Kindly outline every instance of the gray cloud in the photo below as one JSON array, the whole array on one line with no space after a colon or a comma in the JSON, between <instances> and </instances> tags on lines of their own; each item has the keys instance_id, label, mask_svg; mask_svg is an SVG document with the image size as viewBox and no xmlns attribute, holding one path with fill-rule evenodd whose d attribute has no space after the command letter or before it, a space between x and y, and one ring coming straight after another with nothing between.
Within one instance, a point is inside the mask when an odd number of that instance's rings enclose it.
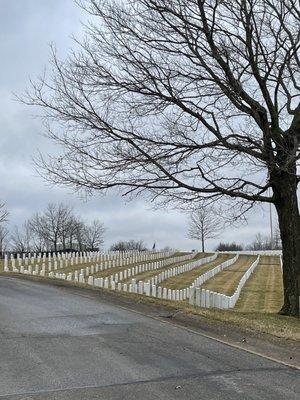
<instances>
[{"instance_id":1,"label":"gray cloud","mask_svg":"<svg viewBox=\"0 0 300 400\"><path fill-rule=\"evenodd\" d=\"M79 22L86 18L80 9L70 0L28 0L24 1L1 1L0 48L1 55L0 94L0 124L1 128L0 139L0 177L1 187L0 198L6 201L11 213L11 224L20 224L34 212L43 209L48 202L57 202L62 201L73 205L79 215L86 219L101 218L107 227L106 244L109 245L114 241L127 238L142 239L150 245L156 240L158 247L167 245L189 249L198 247L198 242L187 239L187 215L174 211L154 211L149 208L147 202L142 199L127 203L116 195L111 194L106 197L98 197L84 201L67 189L50 187L38 176L33 167L32 158L39 148L45 152L53 150L47 140L42 137L43 128L40 120L32 117L34 111L13 100L12 92L22 93L29 84L29 79L42 74L49 61L49 44L54 42L60 55L64 57L72 46L71 34L78 35L83 31ZM220 238L209 243L210 248L214 247L219 240L249 242L258 231L266 233L268 229L268 211L258 208L250 216L249 224L238 228L227 228Z\"/></svg>"}]
</instances>

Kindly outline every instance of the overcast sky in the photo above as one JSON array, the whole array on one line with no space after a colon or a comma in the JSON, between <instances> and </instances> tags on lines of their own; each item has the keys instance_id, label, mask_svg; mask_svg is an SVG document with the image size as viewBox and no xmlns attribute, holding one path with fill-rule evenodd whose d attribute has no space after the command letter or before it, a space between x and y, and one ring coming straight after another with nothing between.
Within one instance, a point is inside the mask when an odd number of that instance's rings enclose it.
<instances>
[{"instance_id":1,"label":"overcast sky","mask_svg":"<svg viewBox=\"0 0 300 400\"><path fill-rule=\"evenodd\" d=\"M73 205L77 213L87 220L98 218L104 222L107 228L105 242L106 248L115 241L123 239L143 239L150 247L155 240L158 247L171 246L183 249L190 249L199 247L198 243L187 238L187 216L173 210L153 211L143 199L133 202L126 202L118 196L95 197L87 201L79 198L67 189L49 187L36 173L31 159L39 150L47 152L50 144L42 136L43 128L39 119L33 118L34 110L26 107L13 100L13 92L22 93L29 84L29 79L42 74L49 60L49 44L54 42L61 58L72 48L72 33L79 38L82 33L81 21L85 21L85 16L72 0L0 0L0 52L1 56L0 71L0 147L1 151L0 164L0 178L1 186L0 199L6 201L10 214L10 225L21 224L34 212L42 210L50 202L64 202ZM237 228L228 228L218 239L210 241L207 245L212 249L221 240L247 243L253 240L256 232L269 233L268 208L258 207L249 216L248 224Z\"/></svg>"}]
</instances>

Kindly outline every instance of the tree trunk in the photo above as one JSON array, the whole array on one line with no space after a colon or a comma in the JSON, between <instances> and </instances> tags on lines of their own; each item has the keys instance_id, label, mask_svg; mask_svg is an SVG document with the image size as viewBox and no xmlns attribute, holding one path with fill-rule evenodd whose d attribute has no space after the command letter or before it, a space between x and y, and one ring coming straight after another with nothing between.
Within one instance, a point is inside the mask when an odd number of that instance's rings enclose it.
<instances>
[{"instance_id":1,"label":"tree trunk","mask_svg":"<svg viewBox=\"0 0 300 400\"><path fill-rule=\"evenodd\" d=\"M202 244L202 251L204 254L205 248L205 242L203 233L201 238Z\"/></svg>"},{"instance_id":2,"label":"tree trunk","mask_svg":"<svg viewBox=\"0 0 300 400\"><path fill-rule=\"evenodd\" d=\"M62 241L63 251L67 250L66 249L66 239L64 235L62 237Z\"/></svg>"},{"instance_id":3,"label":"tree trunk","mask_svg":"<svg viewBox=\"0 0 300 400\"><path fill-rule=\"evenodd\" d=\"M283 277L284 295L284 303L280 313L286 315L299 316L300 277L300 220L298 203L297 198L297 182L295 174L281 173L280 177L277 176L275 183L273 182L273 188L275 200L275 205L278 215L279 225L282 244Z\"/></svg>"}]
</instances>

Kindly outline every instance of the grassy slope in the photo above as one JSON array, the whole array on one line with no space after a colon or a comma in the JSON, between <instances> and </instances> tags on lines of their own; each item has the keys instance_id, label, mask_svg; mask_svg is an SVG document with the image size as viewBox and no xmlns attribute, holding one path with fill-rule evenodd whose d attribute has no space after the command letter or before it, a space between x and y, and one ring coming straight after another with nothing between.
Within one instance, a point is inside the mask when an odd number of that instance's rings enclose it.
<instances>
[{"instance_id":1,"label":"grassy slope","mask_svg":"<svg viewBox=\"0 0 300 400\"><path fill-rule=\"evenodd\" d=\"M241 278L249 267L255 261L256 257L252 256L241 255L238 259L234 264L228 267L203 284L202 287L203 288L225 294L231 296L234 292Z\"/></svg>"},{"instance_id":2,"label":"grassy slope","mask_svg":"<svg viewBox=\"0 0 300 400\"><path fill-rule=\"evenodd\" d=\"M223 254L219 254L216 260L184 273L170 278L165 280L161 285L164 287L172 289L181 289L189 287L194 281L198 277L207 271L215 267L228 259L234 257L231 255Z\"/></svg>"},{"instance_id":3,"label":"grassy slope","mask_svg":"<svg viewBox=\"0 0 300 400\"><path fill-rule=\"evenodd\" d=\"M192 261L206 257L210 255L212 255L212 253L197 253L194 258L190 260L179 263L176 263L165 266L156 270L151 271L147 271L134 276L133 278L137 281L147 281L161 272L170 268L177 266L183 265L191 261ZM124 283L129 283L131 282L131 278L127 280L124 280ZM182 277L183 274L178 275Z\"/></svg>"},{"instance_id":4,"label":"grassy slope","mask_svg":"<svg viewBox=\"0 0 300 400\"><path fill-rule=\"evenodd\" d=\"M187 253L179 252L178 252L173 255L169 257L165 258L159 258L161 259L147 261L130 264L120 267L116 267L112 268L93 274L93 276L97 278L102 277L108 277L112 275L132 268L136 266L149 264L153 262L162 261L162 260L184 255ZM131 277L130 280L131 282Z\"/></svg>"},{"instance_id":5,"label":"grassy slope","mask_svg":"<svg viewBox=\"0 0 300 400\"><path fill-rule=\"evenodd\" d=\"M243 312L252 312L275 313L279 311L282 305L283 299L283 292L282 277L279 257L261 257L260 263L244 286L236 306L236 310Z\"/></svg>"}]
</instances>

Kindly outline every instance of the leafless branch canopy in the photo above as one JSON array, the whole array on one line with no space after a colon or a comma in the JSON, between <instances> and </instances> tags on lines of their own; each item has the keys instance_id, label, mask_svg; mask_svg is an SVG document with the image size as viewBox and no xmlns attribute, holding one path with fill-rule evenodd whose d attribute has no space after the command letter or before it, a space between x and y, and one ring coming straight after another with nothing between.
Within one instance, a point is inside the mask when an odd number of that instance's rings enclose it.
<instances>
[{"instance_id":1,"label":"leafless branch canopy","mask_svg":"<svg viewBox=\"0 0 300 400\"><path fill-rule=\"evenodd\" d=\"M299 57L300 35L300 4L294 0L109 0L87 0L79 3L91 16L91 22L87 25L85 38L65 61L60 61L53 48L53 73L33 84L33 89L27 95L25 102L42 107L50 139L62 146L63 152L59 157L40 157L37 167L53 182L91 191L119 188L124 195L133 195L147 191L153 200L158 197L184 204L191 201L216 200L224 196L239 203L240 210L246 210L255 202L274 202L274 195L268 195L268 189L283 171L299 178L296 171L299 160L300 118L300 61Z\"/></svg>"},{"instance_id":2,"label":"leafless branch canopy","mask_svg":"<svg viewBox=\"0 0 300 400\"><path fill-rule=\"evenodd\" d=\"M203 207L191 213L190 217L189 224L188 234L189 238L198 240L202 242L202 250L204 253L205 247L205 243L208 239L212 239L218 237L222 230L223 226L221 219L218 217L213 208Z\"/></svg>"},{"instance_id":3,"label":"leafless branch canopy","mask_svg":"<svg viewBox=\"0 0 300 400\"><path fill-rule=\"evenodd\" d=\"M21 229L15 226L11 236L11 243L14 250L20 252L39 251L78 250L82 251L87 250L97 250L104 244L104 234L105 230L104 226L99 220L95 220L90 223L83 222L79 217L75 215L70 205L49 203L44 211L35 214L27 221L23 225Z\"/></svg>"},{"instance_id":4,"label":"leafless branch canopy","mask_svg":"<svg viewBox=\"0 0 300 400\"><path fill-rule=\"evenodd\" d=\"M0 224L7 221L7 219L9 215L9 213L6 208L5 203L1 203L0 201Z\"/></svg>"}]
</instances>

